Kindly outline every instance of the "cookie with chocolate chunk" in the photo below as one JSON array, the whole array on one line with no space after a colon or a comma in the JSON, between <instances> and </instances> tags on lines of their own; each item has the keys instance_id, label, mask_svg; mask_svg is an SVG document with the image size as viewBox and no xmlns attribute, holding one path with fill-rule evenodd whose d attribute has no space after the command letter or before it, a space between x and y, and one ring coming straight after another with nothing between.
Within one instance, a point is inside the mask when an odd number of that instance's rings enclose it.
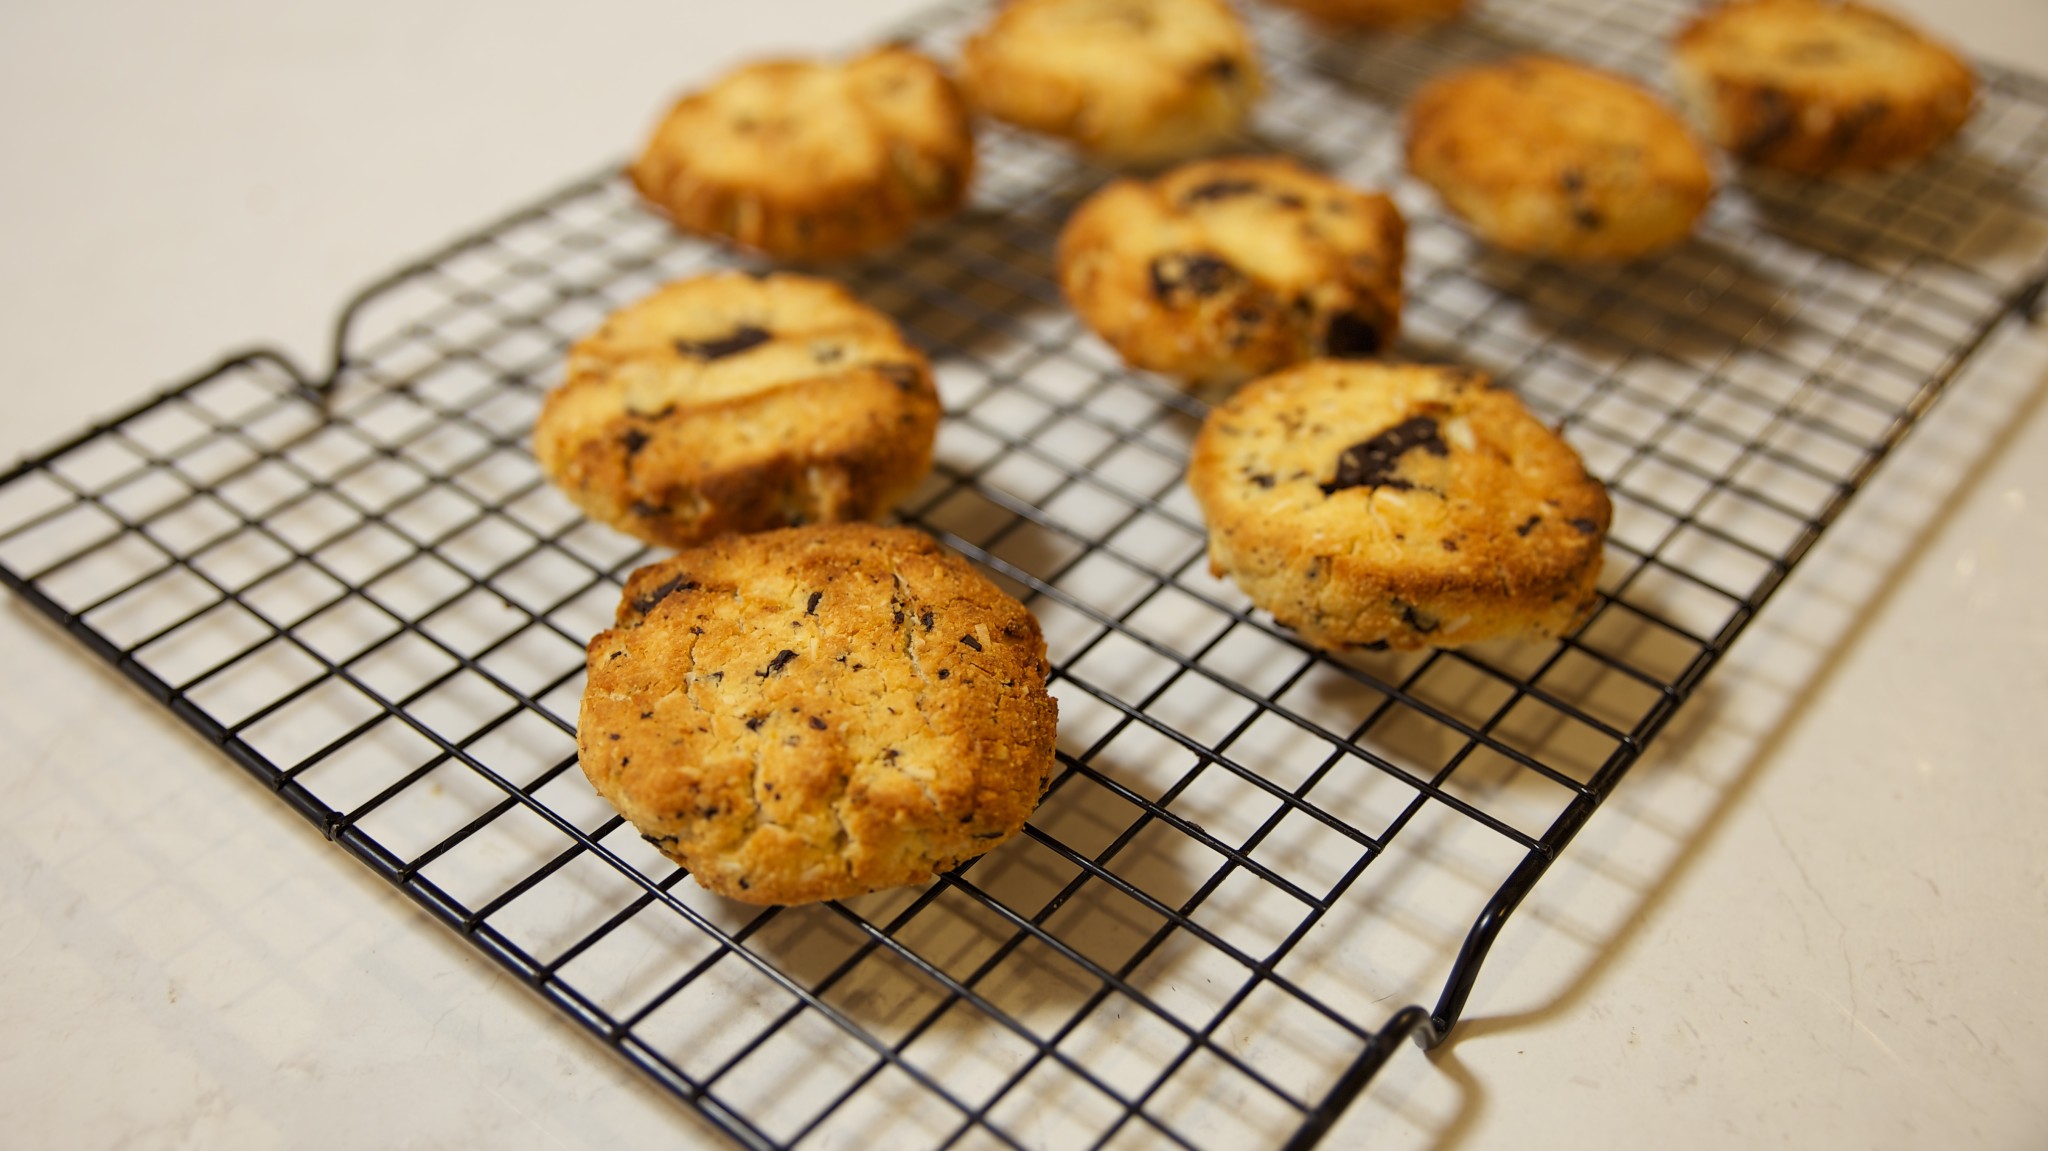
<instances>
[{"instance_id":1,"label":"cookie with chocolate chunk","mask_svg":"<svg viewBox=\"0 0 2048 1151\"><path fill-rule=\"evenodd\" d=\"M1277 3L1333 25L1360 28L1389 28L1441 22L1460 16L1467 6L1468 0L1272 0Z\"/></svg>"},{"instance_id":2,"label":"cookie with chocolate chunk","mask_svg":"<svg viewBox=\"0 0 2048 1151\"><path fill-rule=\"evenodd\" d=\"M786 59L749 64L675 103L628 172L644 200L685 231L726 240L785 260L812 261L852 256L892 245L921 221L955 212L967 196L974 165L974 145L966 106L950 78L931 60L905 47L887 46L844 63Z\"/></svg>"},{"instance_id":3,"label":"cookie with chocolate chunk","mask_svg":"<svg viewBox=\"0 0 2048 1151\"><path fill-rule=\"evenodd\" d=\"M1191 162L1151 180L1120 179L1089 198L1072 214L1059 241L1058 268L1063 293L1082 319L1132 365L1201 385L1227 385L1318 356L1371 357L1392 346L1399 331L1405 224L1389 197L1354 188L1278 156L1255 156Z\"/></svg>"},{"instance_id":4,"label":"cookie with chocolate chunk","mask_svg":"<svg viewBox=\"0 0 2048 1151\"><path fill-rule=\"evenodd\" d=\"M1674 43L1674 77L1684 105L1713 142L1747 162L1813 175L1897 167L1919 159L1953 136L1968 119L1976 85L1970 68L1955 54L1894 15L1858 3L1833 0L1738 0L1709 9L1680 32Z\"/></svg>"},{"instance_id":5,"label":"cookie with chocolate chunk","mask_svg":"<svg viewBox=\"0 0 2048 1151\"><path fill-rule=\"evenodd\" d=\"M579 762L592 785L650 842L712 892L757 904L807 903L923 881L989 851L1020 830L1041 796L1054 766L1055 702L1047 691L1046 645L1030 612L963 561L914 530L866 525L828 525L725 538L640 569L626 582L614 627L592 639L578 730Z\"/></svg>"},{"instance_id":6,"label":"cookie with chocolate chunk","mask_svg":"<svg viewBox=\"0 0 2048 1151\"><path fill-rule=\"evenodd\" d=\"M1088 155L1110 163L1147 165L1169 162L1206 151L1237 135L1264 89L1248 30L1225 0L1011 0L962 48L961 81L971 100L982 112L1028 130L1063 138Z\"/></svg>"},{"instance_id":7,"label":"cookie with chocolate chunk","mask_svg":"<svg viewBox=\"0 0 2048 1151\"><path fill-rule=\"evenodd\" d=\"M1566 260L1623 261L1675 246L1690 234L1715 193L1705 151L1675 113L1639 85L1609 73L1551 57L1529 56L1456 71L1431 81L1416 95L1408 111L1407 163L1412 173L1435 189L1445 206L1481 238L1511 251Z\"/></svg>"},{"instance_id":8,"label":"cookie with chocolate chunk","mask_svg":"<svg viewBox=\"0 0 2048 1151\"><path fill-rule=\"evenodd\" d=\"M1206 518L1211 570L1232 579L1257 606L1320 647L1451 647L1491 638L1553 638L1577 627L1592 611L1611 506L1603 485L1588 475L1575 452L1513 397L1476 372L1450 367L1317 361L1253 382L1209 414L1194 444L1187 478Z\"/></svg>"},{"instance_id":9,"label":"cookie with chocolate chunk","mask_svg":"<svg viewBox=\"0 0 2048 1151\"><path fill-rule=\"evenodd\" d=\"M719 534L876 517L916 486L929 469L940 408L929 364L887 318L828 281L788 273L761 277L729 272L675 282L616 312L570 350L563 383L547 397L532 438L541 470L590 516L653 543L681 548Z\"/></svg>"}]
</instances>

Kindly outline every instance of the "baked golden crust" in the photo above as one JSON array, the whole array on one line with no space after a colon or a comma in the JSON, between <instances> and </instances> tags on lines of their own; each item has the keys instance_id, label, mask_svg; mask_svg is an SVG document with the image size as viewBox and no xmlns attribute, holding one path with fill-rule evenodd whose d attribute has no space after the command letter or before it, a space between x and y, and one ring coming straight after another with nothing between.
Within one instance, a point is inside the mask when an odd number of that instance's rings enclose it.
<instances>
[{"instance_id":1,"label":"baked golden crust","mask_svg":"<svg viewBox=\"0 0 2048 1151\"><path fill-rule=\"evenodd\" d=\"M989 25L967 41L960 56L961 80L972 103L985 113L1025 129L1066 139L1087 154L1112 163L1149 164L1169 162L1206 151L1238 135L1264 89L1249 33L1225 0L1008 0Z\"/></svg>"},{"instance_id":2,"label":"baked golden crust","mask_svg":"<svg viewBox=\"0 0 2048 1151\"><path fill-rule=\"evenodd\" d=\"M590 516L653 543L680 548L723 533L876 517L909 492L929 470L940 407L928 362L886 318L828 281L786 273L761 277L724 273L675 282L616 313L570 350L563 384L548 395L534 429L533 446L542 471Z\"/></svg>"},{"instance_id":3,"label":"baked golden crust","mask_svg":"<svg viewBox=\"0 0 2048 1151\"><path fill-rule=\"evenodd\" d=\"M1894 167L1919 159L1952 137L1969 118L1976 84L1971 70L1958 56L1894 15L1858 3L1829 0L1738 0L1708 10L1681 31L1674 41L1674 76L1683 104L1713 142L1746 161L1810 175Z\"/></svg>"},{"instance_id":4,"label":"baked golden crust","mask_svg":"<svg viewBox=\"0 0 2048 1151\"><path fill-rule=\"evenodd\" d=\"M1386 28L1441 22L1460 16L1468 6L1468 0L1271 0L1276 3L1329 23L1351 27Z\"/></svg>"},{"instance_id":5,"label":"baked golden crust","mask_svg":"<svg viewBox=\"0 0 2048 1151\"><path fill-rule=\"evenodd\" d=\"M1686 239L1713 196L1714 184L1705 153L1676 114L1638 85L1608 73L1549 57L1531 56L1458 71L1433 80L1414 98L1408 113L1407 161L1411 172L1435 189L1447 207L1483 239L1514 252L1571 260L1624 261L1672 246Z\"/></svg>"},{"instance_id":6,"label":"baked golden crust","mask_svg":"<svg viewBox=\"0 0 2048 1151\"><path fill-rule=\"evenodd\" d=\"M578 732L579 762L593 786L652 843L715 893L759 904L805 903L923 881L995 847L1021 829L1043 792L1054 764L1056 704L1048 692L1045 646L1035 619L1021 604L920 532L869 525L829 525L726 538L640 569L626 582L615 627L592 639Z\"/></svg>"},{"instance_id":7,"label":"baked golden crust","mask_svg":"<svg viewBox=\"0 0 2048 1151\"><path fill-rule=\"evenodd\" d=\"M952 214L965 200L974 168L974 147L967 107L949 77L935 63L907 48L889 45L842 64L802 60L769 60L745 66L674 104L628 173L644 200L685 231L721 238L787 261L829 260L869 252L897 242L921 220Z\"/></svg>"},{"instance_id":8,"label":"baked golden crust","mask_svg":"<svg viewBox=\"0 0 2048 1151\"><path fill-rule=\"evenodd\" d=\"M1255 156L1191 162L1150 181L1118 180L1092 196L1072 214L1059 240L1058 269L1062 290L1077 313L1130 364L1200 385L1232 384L1316 356L1373 356L1394 344L1399 327L1405 224L1389 197L1352 188L1281 157Z\"/></svg>"},{"instance_id":9,"label":"baked golden crust","mask_svg":"<svg viewBox=\"0 0 2048 1151\"><path fill-rule=\"evenodd\" d=\"M1188 479L1207 521L1211 569L1230 578L1260 607L1318 647L1451 647L1487 639L1555 637L1579 625L1592 609L1612 505L1568 444L1477 371L1435 366L1317 361L1253 382L1211 412L1195 440Z\"/></svg>"}]
</instances>

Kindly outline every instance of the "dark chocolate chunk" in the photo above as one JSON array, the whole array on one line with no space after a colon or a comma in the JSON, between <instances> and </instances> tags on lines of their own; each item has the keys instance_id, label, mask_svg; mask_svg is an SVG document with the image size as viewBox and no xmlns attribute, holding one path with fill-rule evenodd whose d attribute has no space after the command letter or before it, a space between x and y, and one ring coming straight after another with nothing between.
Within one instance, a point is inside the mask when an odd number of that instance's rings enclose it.
<instances>
[{"instance_id":1,"label":"dark chocolate chunk","mask_svg":"<svg viewBox=\"0 0 2048 1151\"><path fill-rule=\"evenodd\" d=\"M920 623L924 631L929 632L935 627L935 615L931 608L925 608L920 614Z\"/></svg>"},{"instance_id":2,"label":"dark chocolate chunk","mask_svg":"<svg viewBox=\"0 0 2048 1151\"><path fill-rule=\"evenodd\" d=\"M768 678L783 671L796 657L796 653L790 649L781 649L762 670L755 673L760 678Z\"/></svg>"},{"instance_id":3,"label":"dark chocolate chunk","mask_svg":"<svg viewBox=\"0 0 2048 1151\"><path fill-rule=\"evenodd\" d=\"M823 731L827 729L827 725L823 719L816 716L809 717L809 725L813 730Z\"/></svg>"},{"instance_id":4,"label":"dark chocolate chunk","mask_svg":"<svg viewBox=\"0 0 2048 1151\"><path fill-rule=\"evenodd\" d=\"M756 715L746 718L745 725L749 731L758 731L766 719L766 715Z\"/></svg>"},{"instance_id":5,"label":"dark chocolate chunk","mask_svg":"<svg viewBox=\"0 0 2048 1151\"><path fill-rule=\"evenodd\" d=\"M896 761L900 755L899 749L891 748L883 749L882 756L882 761L886 763Z\"/></svg>"},{"instance_id":6,"label":"dark chocolate chunk","mask_svg":"<svg viewBox=\"0 0 2048 1151\"><path fill-rule=\"evenodd\" d=\"M908 363L893 362L874 365L875 370L893 383L900 390L906 393L916 393L923 374L916 365Z\"/></svg>"},{"instance_id":7,"label":"dark chocolate chunk","mask_svg":"<svg viewBox=\"0 0 2048 1151\"><path fill-rule=\"evenodd\" d=\"M1425 634L1434 633L1440 626L1440 622L1436 617L1405 602L1396 600L1395 605L1398 609L1404 622L1418 633Z\"/></svg>"},{"instance_id":8,"label":"dark chocolate chunk","mask_svg":"<svg viewBox=\"0 0 2048 1151\"><path fill-rule=\"evenodd\" d=\"M972 635L962 635L959 642L975 651L979 652L983 651L982 645L976 637Z\"/></svg>"},{"instance_id":9,"label":"dark chocolate chunk","mask_svg":"<svg viewBox=\"0 0 2048 1151\"><path fill-rule=\"evenodd\" d=\"M943 680L950 678L951 673L950 669L943 668L938 671L937 678Z\"/></svg>"},{"instance_id":10,"label":"dark chocolate chunk","mask_svg":"<svg viewBox=\"0 0 2048 1151\"><path fill-rule=\"evenodd\" d=\"M1541 516L1531 516L1528 520L1517 527L1515 532L1518 536L1526 538L1541 522Z\"/></svg>"},{"instance_id":11,"label":"dark chocolate chunk","mask_svg":"<svg viewBox=\"0 0 2048 1151\"><path fill-rule=\"evenodd\" d=\"M1216 295L1241 279L1241 273L1227 261L1205 253L1173 253L1155 258L1149 267L1153 294L1163 301L1172 302L1174 297L1186 294L1198 298Z\"/></svg>"},{"instance_id":12,"label":"dark chocolate chunk","mask_svg":"<svg viewBox=\"0 0 2048 1151\"><path fill-rule=\"evenodd\" d=\"M1182 204L1188 204L1227 199L1252 194L1260 190L1260 185L1255 181L1243 179L1218 179L1199 185L1182 195Z\"/></svg>"},{"instance_id":13,"label":"dark chocolate chunk","mask_svg":"<svg viewBox=\"0 0 2048 1151\"><path fill-rule=\"evenodd\" d=\"M1599 530L1599 525L1592 519L1581 517L1576 517L1567 521L1570 526L1582 534L1589 535L1596 534Z\"/></svg>"},{"instance_id":14,"label":"dark chocolate chunk","mask_svg":"<svg viewBox=\"0 0 2048 1151\"><path fill-rule=\"evenodd\" d=\"M1458 552L1460 549L1456 541L1450 538L1444 538L1441 542L1442 549L1448 552Z\"/></svg>"},{"instance_id":15,"label":"dark chocolate chunk","mask_svg":"<svg viewBox=\"0 0 2048 1151\"><path fill-rule=\"evenodd\" d=\"M1271 489L1276 481L1276 477L1269 473L1256 473L1248 476L1248 482L1262 489Z\"/></svg>"},{"instance_id":16,"label":"dark chocolate chunk","mask_svg":"<svg viewBox=\"0 0 2048 1151\"><path fill-rule=\"evenodd\" d=\"M1757 97L1762 106L1762 115L1755 129L1737 143L1735 151L1746 158L1756 158L1766 153L1791 136L1796 126L1795 105L1782 91L1771 87L1763 87L1758 90Z\"/></svg>"},{"instance_id":17,"label":"dark chocolate chunk","mask_svg":"<svg viewBox=\"0 0 2048 1151\"><path fill-rule=\"evenodd\" d=\"M685 574L680 574L652 588L633 602L633 611L637 614L646 615L670 595L677 591L696 590L699 585Z\"/></svg>"},{"instance_id":18,"label":"dark chocolate chunk","mask_svg":"<svg viewBox=\"0 0 2048 1151\"><path fill-rule=\"evenodd\" d=\"M1573 207L1572 214L1574 222L1579 228L1589 231L1598 231L1604 223L1604 215L1597 210L1583 205Z\"/></svg>"},{"instance_id":19,"label":"dark chocolate chunk","mask_svg":"<svg viewBox=\"0 0 2048 1151\"><path fill-rule=\"evenodd\" d=\"M1204 69L1205 73L1219 81L1228 83L1236 79L1240 74L1240 66L1236 60L1226 56L1216 58L1208 63Z\"/></svg>"},{"instance_id":20,"label":"dark chocolate chunk","mask_svg":"<svg viewBox=\"0 0 2048 1151\"><path fill-rule=\"evenodd\" d=\"M628 429L621 438L621 443L628 458L635 456L648 444L649 438L646 434L638 429Z\"/></svg>"},{"instance_id":21,"label":"dark chocolate chunk","mask_svg":"<svg viewBox=\"0 0 2048 1151\"><path fill-rule=\"evenodd\" d=\"M813 591L808 598L804 615L815 615L817 607L821 601L823 592Z\"/></svg>"},{"instance_id":22,"label":"dark chocolate chunk","mask_svg":"<svg viewBox=\"0 0 2048 1151\"><path fill-rule=\"evenodd\" d=\"M1369 358L1381 350L1383 339L1381 331L1371 318L1357 313L1348 312L1332 315L1323 338L1325 353L1336 358Z\"/></svg>"},{"instance_id":23,"label":"dark chocolate chunk","mask_svg":"<svg viewBox=\"0 0 2048 1151\"><path fill-rule=\"evenodd\" d=\"M714 361L742 353L769 341L772 337L766 330L749 325L743 325L727 336L705 341L675 340L675 347L680 354L709 361Z\"/></svg>"},{"instance_id":24,"label":"dark chocolate chunk","mask_svg":"<svg viewBox=\"0 0 2048 1151\"><path fill-rule=\"evenodd\" d=\"M1412 489L1413 484L1394 475L1401 457L1410 451L1420 449L1439 457L1448 456L1449 448L1440 437L1438 422L1432 417L1418 415L1369 439L1345 449L1338 459L1335 477L1330 483L1318 485L1326 495L1353 487L1390 487L1399 490Z\"/></svg>"}]
</instances>

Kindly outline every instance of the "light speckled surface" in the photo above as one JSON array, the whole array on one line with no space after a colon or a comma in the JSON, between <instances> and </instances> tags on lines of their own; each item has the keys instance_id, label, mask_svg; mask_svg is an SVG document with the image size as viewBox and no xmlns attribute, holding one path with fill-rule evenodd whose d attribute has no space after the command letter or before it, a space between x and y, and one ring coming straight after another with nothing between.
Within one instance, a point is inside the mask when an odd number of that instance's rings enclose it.
<instances>
[{"instance_id":1,"label":"light speckled surface","mask_svg":"<svg viewBox=\"0 0 2048 1151\"><path fill-rule=\"evenodd\" d=\"M2037 941L2048 898L2048 792L2038 710L2048 691L2048 611L2037 589L2048 555L2048 339L2008 335L1987 352L1891 461L1524 907L1487 966L1455 1045L1429 1058L1403 1052L1330 1144L1457 1147L2038 1146L2048 1137L2048 958ZM777 0L749 6L444 4L430 10L366 0L348 5L15 4L0 12L1 327L10 356L0 454L12 458L126 405L234 347L265 341L319 363L335 309L356 287L442 239L631 150L674 87L764 47L836 47L912 4ZM183 728L12 601L0 609L0 923L0 1096L14 1140L33 1146L479 1145L588 1147L711 1142L704 1129L367 875ZM1977 54L2048 61L2048 10L2026 0L1948 6L1956 37Z\"/></svg>"}]
</instances>

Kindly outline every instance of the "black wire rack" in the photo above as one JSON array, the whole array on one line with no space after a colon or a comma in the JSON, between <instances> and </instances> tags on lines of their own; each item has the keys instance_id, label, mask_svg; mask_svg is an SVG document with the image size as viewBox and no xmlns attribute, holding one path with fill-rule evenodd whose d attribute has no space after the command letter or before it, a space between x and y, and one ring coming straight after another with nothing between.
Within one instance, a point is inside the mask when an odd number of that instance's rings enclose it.
<instances>
[{"instance_id":1,"label":"black wire rack","mask_svg":"<svg viewBox=\"0 0 2048 1151\"><path fill-rule=\"evenodd\" d=\"M1260 141L1396 194L1412 224L1405 354L1486 367L1567 432L1616 503L1597 615L1569 640L1423 653L1316 654L1205 571L1201 522L1180 477L1202 404L1119 365L1060 305L1049 255L1066 210L1105 177L1044 144L991 126L973 210L892 254L831 269L933 353L946 410L933 476L899 509L1027 600L1049 638L1061 711L1058 776L1024 835L929 885L792 910L745 907L702 893L596 798L576 768L573 735L587 638L608 624L623 577L650 553L578 514L538 476L525 437L567 346L615 306L732 257L672 234L610 172L575 184L374 285L340 317L333 368L318 378L265 351L242 356L17 468L0 481L0 578L430 913L744 1146L1305 1147L1316 1143L1406 1034L1432 1044L1452 1028L1494 937L1531 887L1878 464L2001 320L2036 304L2048 252L2038 203L2048 165L2048 83L1987 68L1982 104L1962 142L1911 172L1824 185L1755 175L1727 187L1695 242L1657 259L1598 270L1501 257L1478 248L1400 176L1397 108L1414 83L1449 64L1539 46L1654 80L1683 5L1663 0L1530 0L1417 36L1336 39L1272 11L1252 14L1272 74ZM943 55L984 15L981 4L950 4L902 30Z\"/></svg>"}]
</instances>

